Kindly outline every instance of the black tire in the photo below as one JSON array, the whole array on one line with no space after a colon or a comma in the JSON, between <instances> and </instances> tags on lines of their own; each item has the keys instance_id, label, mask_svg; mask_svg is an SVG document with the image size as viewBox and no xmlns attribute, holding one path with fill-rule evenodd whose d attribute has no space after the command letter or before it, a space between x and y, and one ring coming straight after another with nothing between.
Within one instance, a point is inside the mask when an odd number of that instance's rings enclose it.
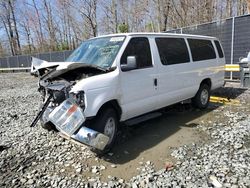
<instances>
[{"instance_id":1,"label":"black tire","mask_svg":"<svg viewBox=\"0 0 250 188\"><path fill-rule=\"evenodd\" d=\"M112 135L109 142L106 147L105 147L103 151L98 151L97 153L96 149L93 149L96 153L103 154L107 152L111 149L115 142L117 134L118 128L118 124L119 124L116 111L114 109L110 108L106 108L102 110L97 114L97 115L93 122L93 125L89 127L110 137L111 136L107 134L107 123L111 121L114 126L114 128L112 132ZM106 126L106 130L105 129Z\"/></svg>"},{"instance_id":2,"label":"black tire","mask_svg":"<svg viewBox=\"0 0 250 188\"><path fill-rule=\"evenodd\" d=\"M57 131L56 126L55 128L55 124L54 126L51 122L46 122L45 124L41 118L40 120L40 124L43 129L50 131Z\"/></svg>"},{"instance_id":3,"label":"black tire","mask_svg":"<svg viewBox=\"0 0 250 188\"><path fill-rule=\"evenodd\" d=\"M56 125L54 125L49 121L44 121L43 116L45 115L43 114L41 118L40 116L40 126L44 129L50 131L58 131L55 126ZM40 106L40 110L42 108L43 104L41 101Z\"/></svg>"},{"instance_id":4,"label":"black tire","mask_svg":"<svg viewBox=\"0 0 250 188\"><path fill-rule=\"evenodd\" d=\"M199 89L194 98L192 98L192 103L194 107L201 109L205 109L207 108L209 104L210 94L210 87L206 84L202 84Z\"/></svg>"}]
</instances>

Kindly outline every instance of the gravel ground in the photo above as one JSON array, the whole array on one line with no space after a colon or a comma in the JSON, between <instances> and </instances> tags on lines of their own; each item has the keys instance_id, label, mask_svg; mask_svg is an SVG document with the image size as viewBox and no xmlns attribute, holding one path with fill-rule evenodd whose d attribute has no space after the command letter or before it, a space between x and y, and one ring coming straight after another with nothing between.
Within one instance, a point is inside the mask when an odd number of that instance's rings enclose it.
<instances>
[{"instance_id":1,"label":"gravel ground","mask_svg":"<svg viewBox=\"0 0 250 188\"><path fill-rule=\"evenodd\" d=\"M250 128L249 107L250 91L246 90L243 94L239 95L237 88L224 90L220 93L234 97L238 96L244 106L223 106L215 110L220 116L216 118L220 120L208 122L203 120L196 128L203 134L207 134L210 138L208 142L204 143L195 143L172 149L172 155L175 159L174 164L170 161L166 163L165 168L160 170L155 171L154 164L150 161L140 162L138 169L139 175L133 177L129 180L125 180L121 178L109 176L107 182L101 181L101 174L107 167L103 165L90 165L85 161L91 158L94 160L100 160L86 147L77 145L63 139L57 134L43 130L40 126L32 128L29 127L37 112L39 101L39 97L35 80L27 74L20 73L18 74L0 74L0 97L0 187L134 187L235 187L250 187ZM91 176L83 176L84 172L94 174ZM113 164L110 166L115 169L117 166Z\"/></svg>"}]
</instances>

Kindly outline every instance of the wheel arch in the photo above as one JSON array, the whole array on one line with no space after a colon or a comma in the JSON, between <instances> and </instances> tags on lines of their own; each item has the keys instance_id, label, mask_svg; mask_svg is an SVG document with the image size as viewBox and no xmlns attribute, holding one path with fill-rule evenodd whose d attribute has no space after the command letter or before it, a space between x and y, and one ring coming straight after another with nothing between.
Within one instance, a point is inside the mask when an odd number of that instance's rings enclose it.
<instances>
[{"instance_id":1,"label":"wheel arch","mask_svg":"<svg viewBox=\"0 0 250 188\"><path fill-rule=\"evenodd\" d=\"M211 90L212 86L212 82L210 78L205 78L205 80L204 78L200 84L200 86L204 84L208 85Z\"/></svg>"},{"instance_id":2,"label":"wheel arch","mask_svg":"<svg viewBox=\"0 0 250 188\"><path fill-rule=\"evenodd\" d=\"M112 108L117 112L118 120L120 120L122 112L122 110L117 100L115 99L111 99L113 100L110 100L106 102L101 106L97 112L97 114L101 112L103 110L108 108Z\"/></svg>"}]
</instances>

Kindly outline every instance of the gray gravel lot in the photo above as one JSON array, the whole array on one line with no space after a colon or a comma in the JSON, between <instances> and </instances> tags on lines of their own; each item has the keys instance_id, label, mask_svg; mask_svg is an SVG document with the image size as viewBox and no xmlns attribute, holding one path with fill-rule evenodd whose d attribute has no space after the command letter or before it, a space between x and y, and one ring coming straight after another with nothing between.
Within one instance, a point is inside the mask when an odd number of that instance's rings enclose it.
<instances>
[{"instance_id":1,"label":"gray gravel lot","mask_svg":"<svg viewBox=\"0 0 250 188\"><path fill-rule=\"evenodd\" d=\"M14 74L0 74L0 144L1 148L0 155L0 187L134 187L235 187L250 187L250 120L249 116L250 90L240 91L231 87L217 92L222 95L229 95L241 101L241 105L216 106L213 110L212 118L203 120L199 120L199 125L194 128L202 135L206 135L209 139L205 142L196 142L169 149L174 160L167 162L160 170L156 169L152 159L147 161L137 162L137 166L130 166L138 170L138 175L128 179L123 177L109 176L106 180L102 180L102 174L109 170L112 171L119 170L119 165L111 164L108 168L106 163L101 159L97 158L87 147L78 145L65 140L55 133L45 131L39 126L32 128L29 127L37 112L39 101L39 95L37 91L36 79L27 74L21 73ZM112 153L108 155L116 155Z\"/></svg>"}]
</instances>

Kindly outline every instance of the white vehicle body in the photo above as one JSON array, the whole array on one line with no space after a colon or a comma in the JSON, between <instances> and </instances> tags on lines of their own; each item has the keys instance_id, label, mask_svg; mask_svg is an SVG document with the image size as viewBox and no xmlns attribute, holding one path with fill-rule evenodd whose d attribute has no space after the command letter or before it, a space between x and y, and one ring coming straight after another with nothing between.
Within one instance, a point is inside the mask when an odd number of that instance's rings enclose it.
<instances>
[{"instance_id":1,"label":"white vehicle body","mask_svg":"<svg viewBox=\"0 0 250 188\"><path fill-rule=\"evenodd\" d=\"M84 102L85 106L83 112L85 119L92 118L96 116L102 107L109 103L115 106L114 108L119 111L119 121L125 121L149 112L195 97L200 87L203 82L210 86L211 91L224 85L224 71L225 59L221 48L219 55L218 47L219 43L217 38L212 37L177 34L153 33L129 33L127 34L119 34L97 37L98 38L111 37L111 40L124 40L111 65L112 70L102 74L86 77L77 81L70 89L69 93L75 93L84 92ZM150 50L147 56L151 56L151 65L147 67L133 69L126 71L122 70L121 60L125 51L131 40L136 41L136 38L143 38L143 40L148 41ZM173 41L174 45L177 38L180 45L184 45L187 50L186 55L178 54L178 51L172 53L171 59L174 55L181 56L186 56L179 60L188 59L183 63L164 64L159 49L160 44L164 46L164 41ZM205 60L194 60L193 52L190 45L192 41L195 48L196 40L205 41L209 41L211 53L214 53L213 57ZM56 68L57 71L68 69L75 62L67 63L61 63ZM34 72L44 67L42 62L38 65L33 63L34 67L32 69ZM117 36L121 38L116 39Z\"/></svg>"},{"instance_id":2,"label":"white vehicle body","mask_svg":"<svg viewBox=\"0 0 250 188\"><path fill-rule=\"evenodd\" d=\"M206 60L201 62L193 62L192 59L189 63L166 66L161 64L159 54L154 39L156 37L168 37L204 39L213 41L218 39L210 37L184 35L170 34L128 34L123 46L117 56L112 66L117 67L113 72L92 77L82 80L72 88L72 92L85 91L86 95L85 99L86 103L85 115L88 117L95 116L102 105L111 100L116 100L120 106L122 111L121 117L121 121L123 121L166 106L177 103L190 98L194 97L198 90L201 82L205 79L211 79L212 85L211 90L224 86L224 72L225 58L218 58L210 60ZM153 67L144 69L139 69L125 72L121 71L120 64L119 62L126 45L132 37L148 37L150 42L152 55ZM158 86L154 86L154 79L158 78ZM191 53L189 49L190 57Z\"/></svg>"}]
</instances>

